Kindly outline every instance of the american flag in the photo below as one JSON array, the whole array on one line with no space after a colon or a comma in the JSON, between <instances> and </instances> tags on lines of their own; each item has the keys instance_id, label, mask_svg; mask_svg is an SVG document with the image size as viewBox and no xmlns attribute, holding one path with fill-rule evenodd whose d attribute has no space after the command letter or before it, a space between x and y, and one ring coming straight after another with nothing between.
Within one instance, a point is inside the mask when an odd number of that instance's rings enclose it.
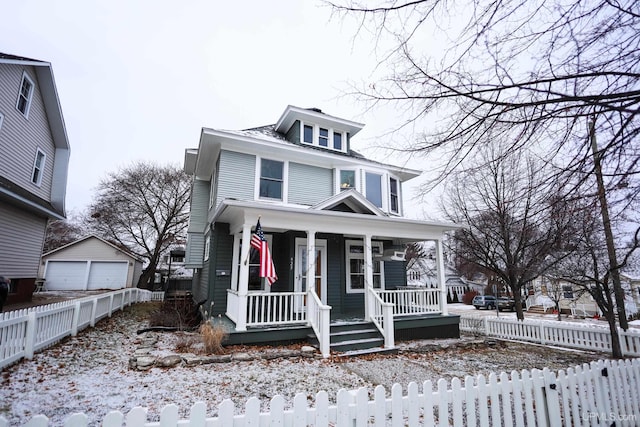
<instances>
[{"instance_id":1,"label":"american flag","mask_svg":"<svg viewBox=\"0 0 640 427\"><path fill-rule=\"evenodd\" d=\"M263 231L259 219L258 220L255 231L251 238L251 246L256 249L257 249L260 255L260 271L259 276L266 278L270 286L277 280L277 277L272 257L269 250L268 243L265 239Z\"/></svg>"}]
</instances>

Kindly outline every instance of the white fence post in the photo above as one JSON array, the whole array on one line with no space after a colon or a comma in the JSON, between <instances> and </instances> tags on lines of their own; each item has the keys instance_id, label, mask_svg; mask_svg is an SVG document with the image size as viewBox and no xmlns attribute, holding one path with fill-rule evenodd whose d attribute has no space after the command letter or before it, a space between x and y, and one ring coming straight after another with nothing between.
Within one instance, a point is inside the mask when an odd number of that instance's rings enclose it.
<instances>
[{"instance_id":1,"label":"white fence post","mask_svg":"<svg viewBox=\"0 0 640 427\"><path fill-rule=\"evenodd\" d=\"M36 312L33 311L28 313L28 320L26 329L25 342L25 358L30 360L33 359L34 354L34 350L36 338L36 329L37 323Z\"/></svg>"},{"instance_id":2,"label":"white fence post","mask_svg":"<svg viewBox=\"0 0 640 427\"><path fill-rule=\"evenodd\" d=\"M109 299L109 304L108 317L110 317L112 316L113 308L113 300L114 302L113 294L110 294Z\"/></svg>"},{"instance_id":3,"label":"white fence post","mask_svg":"<svg viewBox=\"0 0 640 427\"><path fill-rule=\"evenodd\" d=\"M79 301L74 304L74 311L71 329L71 336L76 336L78 331L78 326L81 309L81 304Z\"/></svg>"},{"instance_id":4,"label":"white fence post","mask_svg":"<svg viewBox=\"0 0 640 427\"><path fill-rule=\"evenodd\" d=\"M487 317L483 317L482 319L484 324L485 335L488 336L490 336L490 331L489 322Z\"/></svg>"},{"instance_id":5,"label":"white fence post","mask_svg":"<svg viewBox=\"0 0 640 427\"><path fill-rule=\"evenodd\" d=\"M544 345L546 340L545 339L545 331L544 324L541 322L539 325L540 343Z\"/></svg>"},{"instance_id":6,"label":"white fence post","mask_svg":"<svg viewBox=\"0 0 640 427\"><path fill-rule=\"evenodd\" d=\"M92 308L90 322L90 326L93 327L95 326L95 322L97 309L97 298L94 298L92 302Z\"/></svg>"}]
</instances>

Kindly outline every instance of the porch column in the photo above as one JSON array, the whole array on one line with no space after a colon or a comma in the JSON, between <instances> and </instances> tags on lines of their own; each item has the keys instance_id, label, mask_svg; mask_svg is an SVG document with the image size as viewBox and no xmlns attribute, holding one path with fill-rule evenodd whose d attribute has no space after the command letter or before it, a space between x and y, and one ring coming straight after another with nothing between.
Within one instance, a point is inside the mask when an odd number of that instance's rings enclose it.
<instances>
[{"instance_id":1,"label":"porch column","mask_svg":"<svg viewBox=\"0 0 640 427\"><path fill-rule=\"evenodd\" d=\"M232 258L231 284L231 289L237 291L239 290L238 283L238 274L239 272L237 263L242 262L240 256L240 246L241 234L237 232L234 236Z\"/></svg>"},{"instance_id":2,"label":"porch column","mask_svg":"<svg viewBox=\"0 0 640 427\"><path fill-rule=\"evenodd\" d=\"M306 271L306 285L307 293L311 289L315 289L315 270L316 266L315 247L315 240L316 230L307 230L307 262L305 267Z\"/></svg>"},{"instance_id":3,"label":"porch column","mask_svg":"<svg viewBox=\"0 0 640 427\"><path fill-rule=\"evenodd\" d=\"M371 300L370 295L369 288L373 288L373 266L372 235L364 235L364 251L365 283L364 295L365 313L365 320L370 321L372 320Z\"/></svg>"},{"instance_id":4,"label":"porch column","mask_svg":"<svg viewBox=\"0 0 640 427\"><path fill-rule=\"evenodd\" d=\"M440 285L441 289L440 304L442 312L442 315L448 315L447 298L447 291L445 274L444 255L442 239L435 240L437 275L437 279Z\"/></svg>"},{"instance_id":5,"label":"porch column","mask_svg":"<svg viewBox=\"0 0 640 427\"><path fill-rule=\"evenodd\" d=\"M251 233L251 224L244 223L242 231L242 246L240 262L240 266L238 286L238 303L236 329L238 331L246 331L247 307L248 282L249 278L249 260Z\"/></svg>"}]
</instances>

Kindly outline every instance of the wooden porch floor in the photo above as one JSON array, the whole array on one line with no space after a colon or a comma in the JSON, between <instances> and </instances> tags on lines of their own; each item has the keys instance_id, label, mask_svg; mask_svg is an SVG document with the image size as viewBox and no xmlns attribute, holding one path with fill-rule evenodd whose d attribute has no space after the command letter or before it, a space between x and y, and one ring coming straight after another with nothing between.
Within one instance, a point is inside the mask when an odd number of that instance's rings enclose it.
<instances>
[{"instance_id":1,"label":"wooden porch floor","mask_svg":"<svg viewBox=\"0 0 640 427\"><path fill-rule=\"evenodd\" d=\"M309 337L313 335L313 329L304 323L257 327L248 327L246 331L236 331L234 322L225 316L211 317L210 322L215 326L223 326L229 335L224 345L281 345L308 341ZM439 314L430 314L428 315L414 315L395 317L394 322L395 335L397 341L416 339L449 338L459 337L459 315L453 315L443 316ZM335 319L331 321L331 326L335 325L364 322L363 318L350 317L341 319Z\"/></svg>"}]
</instances>

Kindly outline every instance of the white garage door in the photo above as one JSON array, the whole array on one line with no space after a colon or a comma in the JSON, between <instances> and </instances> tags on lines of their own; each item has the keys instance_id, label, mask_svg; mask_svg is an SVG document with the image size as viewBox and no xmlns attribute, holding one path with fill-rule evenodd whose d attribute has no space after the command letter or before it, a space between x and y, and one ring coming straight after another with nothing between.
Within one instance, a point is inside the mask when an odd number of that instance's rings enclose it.
<instances>
[{"instance_id":1,"label":"white garage door","mask_svg":"<svg viewBox=\"0 0 640 427\"><path fill-rule=\"evenodd\" d=\"M74 261L49 261L47 264L45 276L46 290L81 290L85 289L86 274L87 268L87 261L82 261L78 262Z\"/></svg>"},{"instance_id":2,"label":"white garage door","mask_svg":"<svg viewBox=\"0 0 640 427\"><path fill-rule=\"evenodd\" d=\"M128 266L128 262L99 262L95 261L91 263L89 276L88 287L89 290L103 289L121 289L125 287L126 283Z\"/></svg>"}]
</instances>

